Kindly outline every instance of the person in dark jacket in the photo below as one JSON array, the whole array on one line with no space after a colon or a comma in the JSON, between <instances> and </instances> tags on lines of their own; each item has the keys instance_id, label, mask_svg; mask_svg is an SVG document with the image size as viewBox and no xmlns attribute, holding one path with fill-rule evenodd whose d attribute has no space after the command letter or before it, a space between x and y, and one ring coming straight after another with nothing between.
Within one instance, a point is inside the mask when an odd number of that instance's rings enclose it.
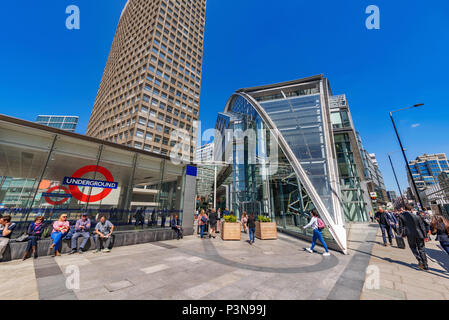
<instances>
[{"instance_id":1,"label":"person in dark jacket","mask_svg":"<svg viewBox=\"0 0 449 320\"><path fill-rule=\"evenodd\" d=\"M209 234L209 238L214 237L212 238L216 238L216 233L218 217L216 210L212 209L209 215L209 226L210 230Z\"/></svg>"},{"instance_id":2,"label":"person in dark jacket","mask_svg":"<svg viewBox=\"0 0 449 320\"><path fill-rule=\"evenodd\" d=\"M37 216L35 219L34 223L32 223L28 226L27 233L29 237L28 236L28 241L26 250L23 257L23 261L27 259L30 252L32 249L32 254L35 260L38 256L37 251L37 242L41 237L42 234L45 229L44 220L43 216Z\"/></svg>"},{"instance_id":3,"label":"person in dark jacket","mask_svg":"<svg viewBox=\"0 0 449 320\"><path fill-rule=\"evenodd\" d=\"M182 228L179 222L178 215L176 214L174 214L170 222L171 228L176 232L177 236L177 240L179 240L183 238Z\"/></svg>"},{"instance_id":4,"label":"person in dark jacket","mask_svg":"<svg viewBox=\"0 0 449 320\"><path fill-rule=\"evenodd\" d=\"M392 242L393 236L391 228L390 221L390 220L387 214L383 209L381 206L375 214L375 218L377 221L381 230L384 244L384 246L387 246L386 233L385 235L386 231L388 235L388 239L391 246L393 245L393 240Z\"/></svg>"},{"instance_id":5,"label":"person in dark jacket","mask_svg":"<svg viewBox=\"0 0 449 320\"><path fill-rule=\"evenodd\" d=\"M441 246L446 253L449 254L449 221L445 218L441 216L435 216L432 220L430 227L431 228L431 232L433 235L437 235L437 239L440 243Z\"/></svg>"},{"instance_id":6,"label":"person in dark jacket","mask_svg":"<svg viewBox=\"0 0 449 320\"><path fill-rule=\"evenodd\" d=\"M255 238L256 220L254 214L255 213L251 213L248 218L247 223L248 228L249 232L249 236L250 238L249 243L251 244L255 243Z\"/></svg>"},{"instance_id":7,"label":"person in dark jacket","mask_svg":"<svg viewBox=\"0 0 449 320\"><path fill-rule=\"evenodd\" d=\"M393 212L389 211L386 212L387 217L391 230L395 232L397 235L398 231L398 225L399 223L396 217Z\"/></svg>"},{"instance_id":8,"label":"person in dark jacket","mask_svg":"<svg viewBox=\"0 0 449 320\"><path fill-rule=\"evenodd\" d=\"M428 270L428 266L427 257L425 251L425 240L427 236L427 232L423 220L416 214L411 213L412 206L406 204L406 210L401 215L399 219L399 227L400 233L403 237L407 236L408 243L412 252L418 261L420 270Z\"/></svg>"}]
</instances>

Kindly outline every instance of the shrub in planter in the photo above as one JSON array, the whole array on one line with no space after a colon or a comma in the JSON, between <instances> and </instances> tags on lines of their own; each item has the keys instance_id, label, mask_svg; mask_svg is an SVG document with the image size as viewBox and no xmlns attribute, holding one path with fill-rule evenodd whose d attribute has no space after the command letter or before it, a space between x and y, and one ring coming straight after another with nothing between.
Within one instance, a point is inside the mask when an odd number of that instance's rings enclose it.
<instances>
[{"instance_id":1,"label":"shrub in planter","mask_svg":"<svg viewBox=\"0 0 449 320\"><path fill-rule=\"evenodd\" d=\"M258 239L265 240L273 240L277 239L277 226L275 222L271 222L270 218L266 216L260 215L257 220L256 225L256 231L255 235Z\"/></svg>"},{"instance_id":2,"label":"shrub in planter","mask_svg":"<svg viewBox=\"0 0 449 320\"><path fill-rule=\"evenodd\" d=\"M237 219L235 215L229 215L224 217L225 222L222 225L221 235L223 240L240 240L241 238L241 226L239 222L237 222Z\"/></svg>"},{"instance_id":3,"label":"shrub in planter","mask_svg":"<svg viewBox=\"0 0 449 320\"><path fill-rule=\"evenodd\" d=\"M228 216L224 216L225 223L226 222L234 223L237 222L237 217L234 215L226 215Z\"/></svg>"}]
</instances>

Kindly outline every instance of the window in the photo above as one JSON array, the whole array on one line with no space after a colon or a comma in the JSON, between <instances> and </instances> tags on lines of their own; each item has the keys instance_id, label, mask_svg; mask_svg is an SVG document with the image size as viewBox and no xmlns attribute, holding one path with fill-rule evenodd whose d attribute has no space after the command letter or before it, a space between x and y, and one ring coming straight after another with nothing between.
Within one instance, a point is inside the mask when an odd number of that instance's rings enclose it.
<instances>
[{"instance_id":1,"label":"window","mask_svg":"<svg viewBox=\"0 0 449 320\"><path fill-rule=\"evenodd\" d=\"M143 130L139 130L139 128L136 132L136 136L140 138L143 138L144 134L144 131Z\"/></svg>"}]
</instances>

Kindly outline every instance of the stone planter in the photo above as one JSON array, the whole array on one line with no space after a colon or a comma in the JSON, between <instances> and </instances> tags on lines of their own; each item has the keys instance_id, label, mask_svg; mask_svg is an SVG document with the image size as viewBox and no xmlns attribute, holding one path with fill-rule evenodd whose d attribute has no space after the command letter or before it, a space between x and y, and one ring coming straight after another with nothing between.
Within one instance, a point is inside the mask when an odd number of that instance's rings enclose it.
<instances>
[{"instance_id":1,"label":"stone planter","mask_svg":"<svg viewBox=\"0 0 449 320\"><path fill-rule=\"evenodd\" d=\"M240 241L241 239L241 224L238 222L222 222L221 227L221 231L220 233L223 240L233 240Z\"/></svg>"},{"instance_id":2,"label":"stone planter","mask_svg":"<svg viewBox=\"0 0 449 320\"><path fill-rule=\"evenodd\" d=\"M257 221L256 224L256 230L255 234L256 238L260 239L261 240L276 240L277 238L277 226L275 222L261 222Z\"/></svg>"}]
</instances>

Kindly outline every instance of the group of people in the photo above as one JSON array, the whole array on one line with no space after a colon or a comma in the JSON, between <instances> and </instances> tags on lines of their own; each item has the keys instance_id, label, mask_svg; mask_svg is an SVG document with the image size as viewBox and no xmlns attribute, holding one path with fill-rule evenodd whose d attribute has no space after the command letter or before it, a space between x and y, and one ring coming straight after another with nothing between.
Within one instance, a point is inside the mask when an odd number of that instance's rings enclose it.
<instances>
[{"instance_id":1,"label":"group of people","mask_svg":"<svg viewBox=\"0 0 449 320\"><path fill-rule=\"evenodd\" d=\"M72 229L68 220L67 214L61 214L58 220L52 223L52 231L50 237L52 241L50 248L53 256L60 256L62 240L66 239L68 235L72 232L71 237L71 252L68 254L73 254L77 252L81 254L85 251L85 247L91 235L92 222L84 212L76 222ZM100 252L102 247L104 252L110 252L113 231L115 227L109 220L107 220L105 215L100 215L98 223L95 226L93 234L95 239L96 248L95 253ZM45 229L44 216L37 216L34 221L27 227L28 243L23 258L24 261L29 257L30 253L35 259L38 257L37 248L37 243L41 238ZM84 239L78 249L78 240L81 236Z\"/></svg>"},{"instance_id":2,"label":"group of people","mask_svg":"<svg viewBox=\"0 0 449 320\"><path fill-rule=\"evenodd\" d=\"M428 214L424 211L415 210L411 205L406 204L404 208L392 211L387 211L380 207L376 213L375 218L378 223L381 230L383 241L383 245L387 247L387 237L391 246L393 246L393 238L397 238L398 247L405 248L401 243L403 238L407 237L407 241L411 250L418 262L419 269L424 270L428 270L428 263L425 251L425 243L429 240L431 235L436 235L439 242L444 251L449 254L449 221L442 216L433 216L431 219Z\"/></svg>"}]
</instances>

